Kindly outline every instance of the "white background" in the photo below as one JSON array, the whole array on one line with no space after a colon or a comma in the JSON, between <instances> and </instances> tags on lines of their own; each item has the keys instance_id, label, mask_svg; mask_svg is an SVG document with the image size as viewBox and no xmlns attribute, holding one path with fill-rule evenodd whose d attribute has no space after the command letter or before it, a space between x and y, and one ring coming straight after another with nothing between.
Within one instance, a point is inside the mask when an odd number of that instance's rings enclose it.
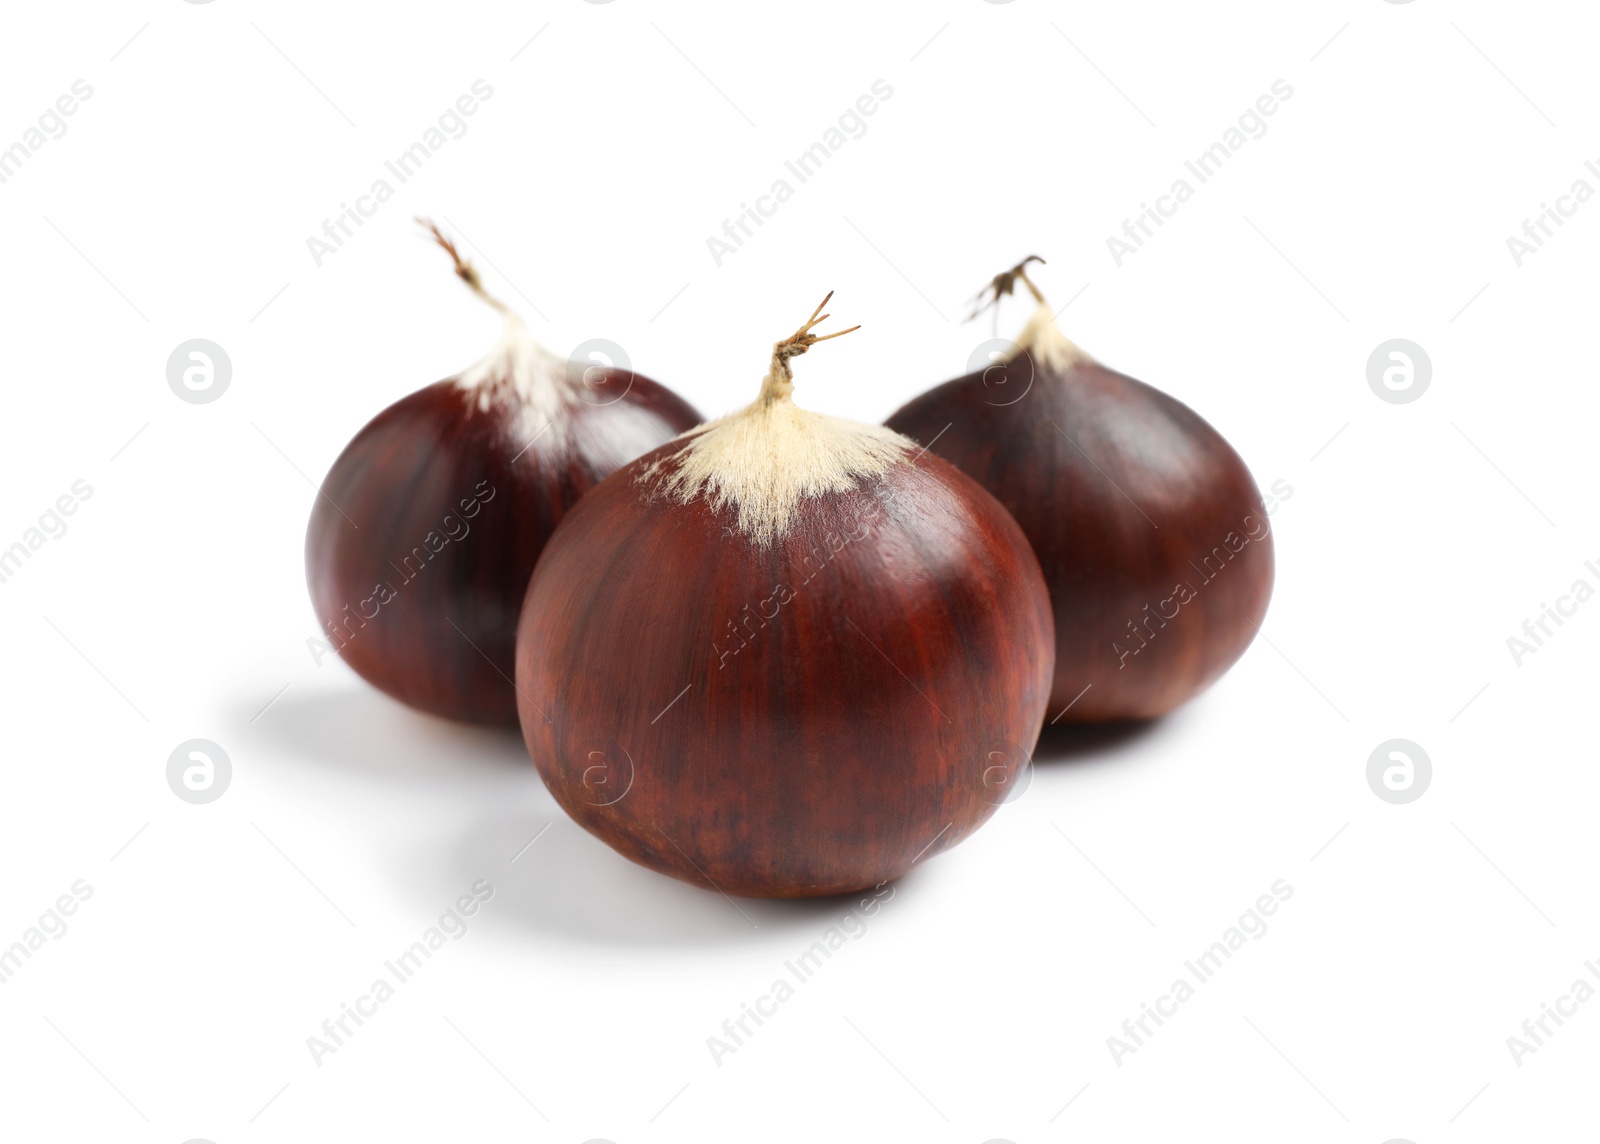
<instances>
[{"instance_id":1,"label":"white background","mask_svg":"<svg viewBox=\"0 0 1600 1144\"><path fill-rule=\"evenodd\" d=\"M0 990L0 1111L7 1139L184 1142L482 1139L584 1141L1225 1139L1323 1141L1570 1139L1592 1122L1600 1003L1588 1003L1519 1066L1505 1042L1600 959L1592 692L1600 604L1587 604L1519 667L1505 642L1600 558L1592 522L1597 204L1588 204L1519 268L1505 240L1600 160L1594 13L1583 5L1365 1L1084 6L1059 2L344 4L142 1L9 6L0 29L0 146L10 146L80 77L94 95L1 189L6 416L0 422L0 548L82 479L94 495L0 590L7 775L0 811L0 944L15 941L79 878L94 895ZM864 328L807 356L796 377L802 405L873 421L957 372L991 328L957 320L986 278L1029 252L1069 334L1102 360L1180 396L1233 441L1263 486L1293 486L1273 515L1279 573L1263 637L1213 690L1144 733L1043 751L1031 788L971 840L913 872L873 920L734 1054L715 1063L706 1045L849 905L730 902L631 865L570 824L543 790L517 739L412 715L314 651L301 548L314 486L347 439L386 403L472 363L498 330L409 219L438 217L553 349L602 336L710 415L752 397L769 351L831 287L837 319ZM478 878L497 890L474 922L319 1068L305 1043ZM1134 1054L1115 1063L1106 1043L1279 878L1295 890L1269 926ZM451 141L319 269L305 243L480 77L495 94ZM1280 78L1295 92L1254 139L1119 268L1105 243ZM705 242L881 78L894 94L832 160L719 268ZM218 802L189 806L165 782L167 754L196 736L224 746L235 775ZM168 353L196 336L226 348L234 378L214 404L185 404L166 385ZM1409 806L1380 801L1364 777L1373 747L1400 736L1427 750L1433 784ZM1379 401L1365 379L1373 347L1400 336L1427 349L1434 380L1412 404Z\"/></svg>"}]
</instances>

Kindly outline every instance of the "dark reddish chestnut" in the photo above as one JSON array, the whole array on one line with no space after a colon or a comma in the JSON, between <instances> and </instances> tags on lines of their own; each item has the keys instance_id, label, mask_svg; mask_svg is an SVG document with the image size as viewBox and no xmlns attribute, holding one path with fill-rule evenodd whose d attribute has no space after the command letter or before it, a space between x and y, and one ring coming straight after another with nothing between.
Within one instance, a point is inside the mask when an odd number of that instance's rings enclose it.
<instances>
[{"instance_id":1,"label":"dark reddish chestnut","mask_svg":"<svg viewBox=\"0 0 1600 1144\"><path fill-rule=\"evenodd\" d=\"M810 413L793 404L790 360L816 342L818 314L776 347L757 402L649 453L591 491L555 532L529 586L517 643L518 691L527 746L551 792L581 825L639 864L730 895L796 897L837 894L879 885L969 835L1018 784L1045 709L1054 656L1049 600L1037 563L1015 521L973 481L890 430Z\"/></svg>"},{"instance_id":2,"label":"dark reddish chestnut","mask_svg":"<svg viewBox=\"0 0 1600 1144\"><path fill-rule=\"evenodd\" d=\"M502 340L487 356L460 376L425 387L384 410L361 430L332 465L312 512L306 540L306 567L312 602L330 640L357 674L404 703L438 715L471 722L514 724L518 715L513 683L516 624L529 576L550 535L579 497L619 467L701 421L697 412L670 390L636 373L563 360L536 343L518 317L486 293L475 271L435 229L464 283L506 316Z\"/></svg>"},{"instance_id":3,"label":"dark reddish chestnut","mask_svg":"<svg viewBox=\"0 0 1600 1144\"><path fill-rule=\"evenodd\" d=\"M1153 718L1173 709L1215 681L1249 646L1267 609L1274 572L1273 546L1259 491L1239 454L1207 422L1178 400L1096 362L1064 336L1025 270L1032 257L994 280L989 289L995 304L1021 280L1038 305L1009 355L984 370L941 385L906 404L886 422L961 468L996 496L1019 522L1041 562L1053 604L1057 655L1050 708L1055 723Z\"/></svg>"}]
</instances>

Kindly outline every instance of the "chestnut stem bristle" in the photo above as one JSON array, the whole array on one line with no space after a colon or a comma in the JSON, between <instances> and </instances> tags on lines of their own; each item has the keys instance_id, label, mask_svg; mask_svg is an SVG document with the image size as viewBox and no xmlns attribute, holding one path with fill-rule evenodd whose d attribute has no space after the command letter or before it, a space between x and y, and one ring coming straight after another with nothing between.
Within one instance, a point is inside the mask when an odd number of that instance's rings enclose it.
<instances>
[{"instance_id":1,"label":"chestnut stem bristle","mask_svg":"<svg viewBox=\"0 0 1600 1144\"><path fill-rule=\"evenodd\" d=\"M503 314L510 315L510 309L502 302L487 292L475 267L461 255L454 241L443 234L433 221L418 216L414 220L429 231L437 243L452 257L456 275L484 301Z\"/></svg>"},{"instance_id":2,"label":"chestnut stem bristle","mask_svg":"<svg viewBox=\"0 0 1600 1144\"><path fill-rule=\"evenodd\" d=\"M833 294L831 290L816 308L810 317L794 334L774 345L770 369L764 379L758 400L767 403L787 398L792 391L792 374L788 364L791 359L803 353L816 343L859 330L859 325L827 335L814 335L811 330L832 315L823 312Z\"/></svg>"},{"instance_id":3,"label":"chestnut stem bristle","mask_svg":"<svg viewBox=\"0 0 1600 1144\"><path fill-rule=\"evenodd\" d=\"M990 283L981 290L974 300L972 310L967 319L972 320L986 310L997 307L1001 298L1012 294L1018 281L1022 282L1037 303L1044 304L1044 296L1026 273L1026 267L1032 262L1047 264L1041 256L1029 255L1010 269L994 276Z\"/></svg>"},{"instance_id":4,"label":"chestnut stem bristle","mask_svg":"<svg viewBox=\"0 0 1600 1144\"><path fill-rule=\"evenodd\" d=\"M860 328L859 324L850 328L826 335L814 335L809 332L816 326L827 319L832 315L822 312L833 295L833 291L829 291L808 320L792 336L774 345L774 354L781 362L803 353L814 344L852 332Z\"/></svg>"}]
</instances>

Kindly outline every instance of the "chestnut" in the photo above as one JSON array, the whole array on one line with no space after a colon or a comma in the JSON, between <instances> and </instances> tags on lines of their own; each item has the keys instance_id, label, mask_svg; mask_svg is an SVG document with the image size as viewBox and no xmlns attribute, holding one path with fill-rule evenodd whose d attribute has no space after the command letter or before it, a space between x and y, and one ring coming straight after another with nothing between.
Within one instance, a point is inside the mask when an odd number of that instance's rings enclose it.
<instances>
[{"instance_id":1,"label":"chestnut","mask_svg":"<svg viewBox=\"0 0 1600 1144\"><path fill-rule=\"evenodd\" d=\"M1018 784L1044 713L1053 667L1052 620L1044 578L1019 526L978 484L896 432L803 410L792 402L791 360L823 338L810 331L827 317L820 307L797 333L776 344L756 402L647 453L591 490L553 534L528 586L517 641L517 688L528 749L552 795L579 824L637 863L730 896L799 897L839 894L882 884L973 833Z\"/></svg>"},{"instance_id":2,"label":"chestnut","mask_svg":"<svg viewBox=\"0 0 1600 1144\"><path fill-rule=\"evenodd\" d=\"M701 421L699 414L672 391L636 373L563 360L537 344L519 317L485 291L476 271L438 230L425 223L452 258L459 278L505 317L503 336L486 357L459 375L419 390L385 409L355 435L328 472L312 512L306 539L306 574L316 615L339 654L364 679L408 705L452 720L511 725L518 721L513 679L516 624L529 576L554 529L583 494L622 465Z\"/></svg>"},{"instance_id":3,"label":"chestnut","mask_svg":"<svg viewBox=\"0 0 1600 1144\"><path fill-rule=\"evenodd\" d=\"M1259 491L1241 457L1216 430L1181 401L1096 361L1064 336L1026 270L1034 255L994 279L980 300L996 304L1021 281L1037 306L1010 353L989 367L943 384L910 401L886 422L959 467L996 496L1021 525L1041 563L1054 607L1056 649L1051 722L1080 723L1153 718L1181 705L1221 676L1249 646L1267 609L1274 575L1273 544Z\"/></svg>"}]
</instances>

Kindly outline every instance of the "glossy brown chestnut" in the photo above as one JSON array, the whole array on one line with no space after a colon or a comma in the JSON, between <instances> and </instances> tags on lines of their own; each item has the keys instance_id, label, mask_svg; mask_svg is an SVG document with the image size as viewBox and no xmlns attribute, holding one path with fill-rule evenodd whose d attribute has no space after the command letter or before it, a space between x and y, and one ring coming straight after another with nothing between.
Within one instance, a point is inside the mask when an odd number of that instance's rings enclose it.
<instances>
[{"instance_id":1,"label":"glossy brown chestnut","mask_svg":"<svg viewBox=\"0 0 1600 1144\"><path fill-rule=\"evenodd\" d=\"M776 350L758 402L648 454L593 489L557 529L530 583L518 637L518 690L527 745L550 791L573 818L631 860L687 881L737 896L794 897L838 894L881 884L963 839L988 818L1022 777L1048 695L1053 648L1048 597L1037 563L1017 525L980 486L895 433L802 411L790 401L789 359L815 341L810 323Z\"/></svg>"},{"instance_id":2,"label":"glossy brown chestnut","mask_svg":"<svg viewBox=\"0 0 1600 1144\"><path fill-rule=\"evenodd\" d=\"M513 685L515 629L529 576L549 537L579 497L622 465L700 421L699 414L670 390L635 373L563 362L534 344L516 316L495 303L507 316L505 338L489 356L459 377L428 386L387 408L361 430L332 465L313 508L306 541L307 578L314 607L332 645L359 675L402 702L437 715L473 722L515 724L518 715ZM482 295L482 288L472 268L457 256L457 273Z\"/></svg>"},{"instance_id":3,"label":"glossy brown chestnut","mask_svg":"<svg viewBox=\"0 0 1600 1144\"><path fill-rule=\"evenodd\" d=\"M1043 567L1054 610L1057 655L1049 715L1060 724L1151 718L1172 710L1216 680L1249 646L1267 609L1274 575L1273 545L1261 496L1244 462L1222 436L1182 402L1092 360L1062 335L1024 269L1026 261L991 285L995 302L1021 280L1039 305L1010 355L985 370L945 383L909 402L886 423L957 465L991 491L1020 523Z\"/></svg>"}]
</instances>

